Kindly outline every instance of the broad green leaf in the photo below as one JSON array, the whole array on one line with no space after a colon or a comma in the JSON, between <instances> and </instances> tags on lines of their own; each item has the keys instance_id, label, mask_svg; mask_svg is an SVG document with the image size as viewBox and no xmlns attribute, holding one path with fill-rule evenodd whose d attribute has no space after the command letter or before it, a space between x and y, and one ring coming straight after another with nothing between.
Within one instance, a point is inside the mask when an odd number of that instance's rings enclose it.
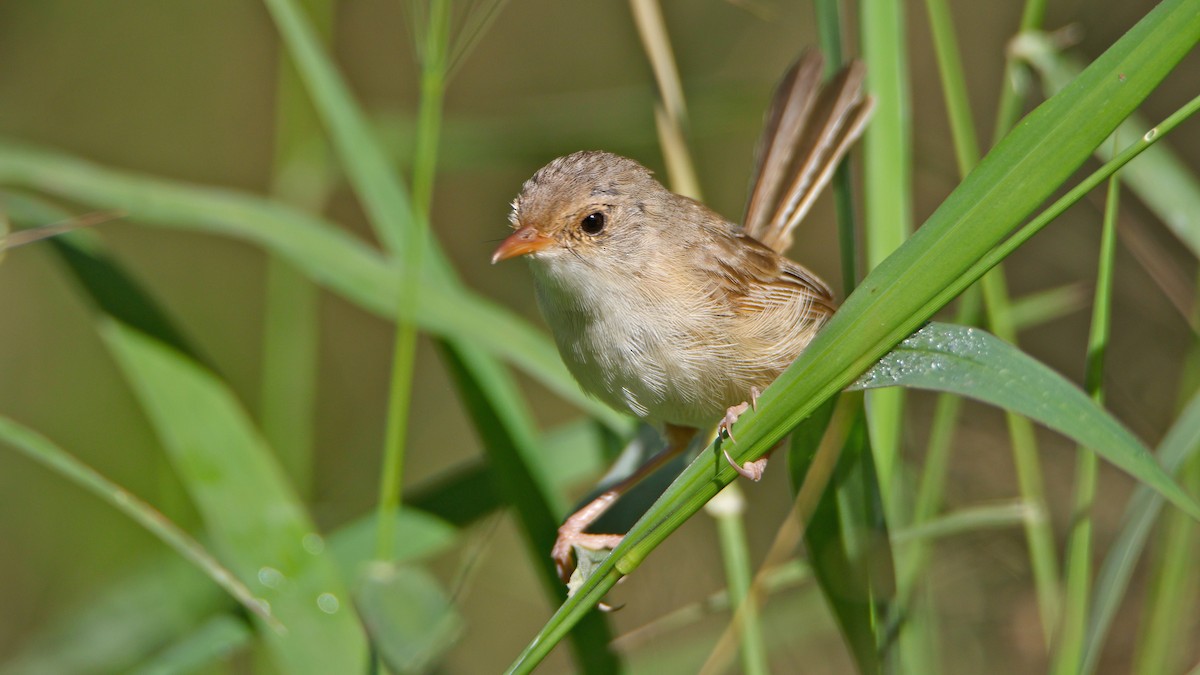
<instances>
[{"instance_id":1,"label":"broad green leaf","mask_svg":"<svg viewBox=\"0 0 1200 675\"><path fill-rule=\"evenodd\" d=\"M435 578L419 567L379 562L372 562L366 570L355 592L355 603L375 648L386 665L393 673L416 673L429 671L431 666L455 641L463 630L462 618Z\"/></svg>"},{"instance_id":2,"label":"broad green leaf","mask_svg":"<svg viewBox=\"0 0 1200 675\"><path fill-rule=\"evenodd\" d=\"M758 409L745 412L736 426L735 461L743 462L760 457L821 404L852 381L992 266L980 264L1035 208L1055 192L1128 113L1135 108L1200 38L1200 0L1164 0L1102 55L1068 87L1034 111L989 153L911 238L871 272L798 359L760 396ZM651 551L736 475L731 467L714 466L707 452L687 468L631 531L587 583L561 607L509 668L512 673L529 673L578 620L592 608L622 576L631 573Z\"/></svg>"},{"instance_id":3,"label":"broad green leaf","mask_svg":"<svg viewBox=\"0 0 1200 675\"><path fill-rule=\"evenodd\" d=\"M900 344L852 385L853 390L900 386L943 391L973 398L1025 416L1067 436L1081 445L1092 450L1195 517L1200 518L1200 508L1169 476L1140 441L1078 388L1053 371L1012 346L979 329L945 324L931 323Z\"/></svg>"},{"instance_id":4,"label":"broad green leaf","mask_svg":"<svg viewBox=\"0 0 1200 675\"><path fill-rule=\"evenodd\" d=\"M269 604L271 612L287 627L286 633L260 626L260 632L278 669L290 673L362 672L366 665L367 645L335 563L271 453L242 408L220 380L178 352L149 337L116 322L105 321L100 328L103 337L154 426L172 462L204 520L207 534L218 554L236 575ZM334 598L340 606L332 608L325 598Z\"/></svg>"},{"instance_id":5,"label":"broad green leaf","mask_svg":"<svg viewBox=\"0 0 1200 675\"><path fill-rule=\"evenodd\" d=\"M233 605L209 580L180 556L164 554L132 567L129 573L88 596L86 603L51 621L0 669L0 675L43 673L101 673L126 672L139 662L144 666L157 663L166 655L152 656L167 642L182 635L179 645L202 639L203 618ZM408 562L439 554L456 543L456 531L447 522L409 505L396 516L397 540L404 543L397 552L397 562ZM375 518L373 513L333 530L325 540L347 579L373 556ZM500 507L496 502L489 511Z\"/></svg>"}]
</instances>

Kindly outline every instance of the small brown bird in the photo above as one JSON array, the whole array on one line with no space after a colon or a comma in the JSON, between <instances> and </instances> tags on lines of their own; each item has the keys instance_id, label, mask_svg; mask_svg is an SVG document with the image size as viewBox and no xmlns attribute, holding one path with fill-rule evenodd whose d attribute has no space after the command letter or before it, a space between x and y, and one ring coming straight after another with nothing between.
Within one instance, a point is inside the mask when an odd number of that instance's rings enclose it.
<instances>
[{"instance_id":1,"label":"small brown bird","mask_svg":"<svg viewBox=\"0 0 1200 675\"><path fill-rule=\"evenodd\" d=\"M565 363L584 389L617 410L628 412L664 430L668 447L636 472L570 517L562 526L552 554L565 581L573 566L573 544L597 549L614 547L621 537L584 532L623 492L682 450L699 430L727 432L737 416L798 356L837 307L830 288L811 272L780 254L789 247L794 230L866 124L874 102L861 93L863 67L854 62L823 87L820 53L808 52L793 65L777 89L756 154L757 169L742 228L696 201L667 191L639 162L605 152L578 152L552 161L525 183L509 217L516 231L495 250L493 262L524 255L531 260L538 300ZM734 468L756 481L765 467L766 459Z\"/></svg>"}]
</instances>

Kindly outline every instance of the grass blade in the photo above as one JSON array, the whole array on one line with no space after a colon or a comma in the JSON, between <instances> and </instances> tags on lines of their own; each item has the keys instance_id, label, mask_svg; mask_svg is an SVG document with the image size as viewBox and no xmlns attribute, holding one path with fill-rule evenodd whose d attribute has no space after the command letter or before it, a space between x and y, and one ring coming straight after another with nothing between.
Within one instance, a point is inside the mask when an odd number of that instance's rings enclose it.
<instances>
[{"instance_id":1,"label":"grass blade","mask_svg":"<svg viewBox=\"0 0 1200 675\"><path fill-rule=\"evenodd\" d=\"M888 632L890 606L895 594L894 563L879 484L875 475L872 452L861 400L855 400L852 419L833 475L804 530L804 536L811 570L834 614L861 673L882 673L891 659ZM808 474L807 467L796 467L796 471Z\"/></svg>"},{"instance_id":2,"label":"grass blade","mask_svg":"<svg viewBox=\"0 0 1200 675\"><path fill-rule=\"evenodd\" d=\"M1087 447L1153 489L1183 510L1200 519L1200 507L1169 476L1140 441L1070 382L1009 344L979 330L946 324L931 323L900 344L852 385L852 389L901 386L948 392L976 399L1035 420Z\"/></svg>"},{"instance_id":3,"label":"grass blade","mask_svg":"<svg viewBox=\"0 0 1200 675\"><path fill-rule=\"evenodd\" d=\"M43 436L7 418L0 417L0 439L35 461L92 493L126 515L153 534L182 557L193 564L246 608L277 631L284 629L278 619L262 606L259 599L194 539L148 504L102 476Z\"/></svg>"},{"instance_id":4,"label":"grass blade","mask_svg":"<svg viewBox=\"0 0 1200 675\"><path fill-rule=\"evenodd\" d=\"M0 184L23 186L102 208L118 208L128 213L129 220L241 238L289 260L313 280L372 313L389 318L395 317L403 271L329 222L310 213L252 195L231 190L195 186L105 168L77 158L0 140ZM563 365L550 339L509 311L456 284L428 284L422 288L418 304L410 318L432 333L463 338L517 365L597 419L619 430L627 424L623 417L583 393Z\"/></svg>"},{"instance_id":5,"label":"grass blade","mask_svg":"<svg viewBox=\"0 0 1200 675\"><path fill-rule=\"evenodd\" d=\"M261 359L260 414L264 436L279 455L300 495L308 495L311 490L313 454L313 425L302 421L314 419L319 335L317 310L318 288L286 260L274 254L268 258ZM308 101L296 70L281 48L276 85L275 144L272 172L272 195L284 202L317 214L324 208L335 183L315 110ZM331 40L336 0L304 0L306 11L325 43Z\"/></svg>"},{"instance_id":6,"label":"grass blade","mask_svg":"<svg viewBox=\"0 0 1200 675\"><path fill-rule=\"evenodd\" d=\"M1092 573L1092 542L1093 534L1092 509L1097 488L1098 468L1095 455L1085 447L1077 450L1074 510L1067 548L1064 611L1062 624L1059 630L1052 666L1054 672L1066 675L1080 672L1083 656ZM1102 230L1095 295L1085 366L1085 389L1090 397L1100 405L1103 401L1104 360L1109 340L1113 277L1115 258L1119 187L1118 174L1114 174L1109 180Z\"/></svg>"},{"instance_id":7,"label":"grass blade","mask_svg":"<svg viewBox=\"0 0 1200 675\"><path fill-rule=\"evenodd\" d=\"M735 609L733 617L734 632L740 640L743 669L747 675L764 675L770 672L759 616L759 609L746 603L758 604L751 591L752 570L749 558L749 551L744 522L745 500L736 484L730 484L704 507L717 523L719 540L726 573L726 586L731 607Z\"/></svg>"},{"instance_id":8,"label":"grass blade","mask_svg":"<svg viewBox=\"0 0 1200 675\"><path fill-rule=\"evenodd\" d=\"M912 141L909 121L911 113L904 20L901 3L894 0L863 0L860 4L861 45L866 66L866 89L877 100L872 121L863 134L863 183L866 268L870 271L902 244L912 230ZM868 422L872 438L871 443L886 504L893 507L904 413L904 391L897 389L867 394Z\"/></svg>"}]
</instances>

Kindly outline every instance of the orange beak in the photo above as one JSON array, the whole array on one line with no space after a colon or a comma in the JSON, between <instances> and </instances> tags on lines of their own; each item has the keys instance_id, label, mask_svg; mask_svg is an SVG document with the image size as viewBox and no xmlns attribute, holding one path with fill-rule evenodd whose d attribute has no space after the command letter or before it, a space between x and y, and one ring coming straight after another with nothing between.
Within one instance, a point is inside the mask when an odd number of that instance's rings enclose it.
<instances>
[{"instance_id":1,"label":"orange beak","mask_svg":"<svg viewBox=\"0 0 1200 675\"><path fill-rule=\"evenodd\" d=\"M554 239L542 235L533 226L526 226L519 229L504 240L495 251L492 257L493 264L500 261L542 250L554 243Z\"/></svg>"}]
</instances>

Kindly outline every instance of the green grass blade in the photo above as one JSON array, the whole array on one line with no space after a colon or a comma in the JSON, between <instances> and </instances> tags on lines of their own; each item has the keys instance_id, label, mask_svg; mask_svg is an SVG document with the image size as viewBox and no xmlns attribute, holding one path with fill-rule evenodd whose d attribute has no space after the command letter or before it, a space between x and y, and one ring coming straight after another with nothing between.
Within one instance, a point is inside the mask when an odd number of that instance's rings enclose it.
<instances>
[{"instance_id":1,"label":"green grass blade","mask_svg":"<svg viewBox=\"0 0 1200 675\"><path fill-rule=\"evenodd\" d=\"M1146 485L1137 488L1123 516L1121 530L1108 552L1095 582L1082 671L1093 672L1098 662L1109 629L1152 529L1162 509L1164 500ZM1165 435L1157 450L1158 459L1169 474L1177 471L1200 452L1200 394L1193 397Z\"/></svg>"},{"instance_id":2,"label":"green grass blade","mask_svg":"<svg viewBox=\"0 0 1200 675\"><path fill-rule=\"evenodd\" d=\"M941 80L942 92L945 99L958 169L959 177L967 175L978 161L980 155L977 139L969 105L967 87L949 5L947 0L925 0Z\"/></svg>"},{"instance_id":3,"label":"green grass blade","mask_svg":"<svg viewBox=\"0 0 1200 675\"><path fill-rule=\"evenodd\" d=\"M0 184L27 187L97 207L123 209L130 220L239 238L284 257L313 280L368 311L390 319L395 316L403 274L376 253L323 218L276 202L233 190L199 187L105 168L77 158L0 140ZM550 339L511 312L455 284L434 284L423 286L413 320L432 333L467 339L494 354L512 362L592 416L619 430L628 425L623 417L583 393L563 365Z\"/></svg>"},{"instance_id":4,"label":"green grass blade","mask_svg":"<svg viewBox=\"0 0 1200 675\"><path fill-rule=\"evenodd\" d=\"M141 403L202 516L215 549L237 577L268 602L273 614L287 627L286 633L268 629L260 632L278 668L290 673L363 672L367 647L362 630L348 606L332 613L317 602L325 594L349 602L332 556L314 543L321 541L273 455L233 396L213 375L169 347L116 322L105 322L100 329L105 341Z\"/></svg>"},{"instance_id":5,"label":"green grass blade","mask_svg":"<svg viewBox=\"0 0 1200 675\"><path fill-rule=\"evenodd\" d=\"M852 385L852 389L901 386L948 392L976 399L1035 420L1089 448L1195 517L1200 518L1200 507L1169 476L1140 441L1070 382L1009 344L980 330L947 324L931 323L903 342Z\"/></svg>"},{"instance_id":6,"label":"green grass blade","mask_svg":"<svg viewBox=\"0 0 1200 675\"><path fill-rule=\"evenodd\" d=\"M1098 467L1095 455L1086 448L1080 448L1077 453L1072 525L1068 540L1065 570L1065 594L1063 620L1058 632L1052 664L1053 672L1069 675L1080 672L1083 658L1093 571L1092 560L1093 521L1091 513L1097 489ZM1118 174L1114 174L1109 180L1101 237L1097 278L1085 365L1085 389L1089 396L1099 404L1103 402L1104 361L1109 341L1113 277L1116 246L1116 222L1119 205L1119 189Z\"/></svg>"},{"instance_id":7,"label":"green grass blade","mask_svg":"<svg viewBox=\"0 0 1200 675\"><path fill-rule=\"evenodd\" d=\"M421 71L420 85L421 91L413 172L416 192L414 210L410 216L412 235L401 253L404 266L420 278L424 264L424 250L428 242L428 224L436 162L445 82L446 52L449 35L449 5L447 0L432 0L429 9L429 22L424 33L418 25L416 31ZM419 285L410 281L401 287L395 324L377 507L381 516L400 507L401 503L414 370L417 350L417 326L408 318L418 303ZM380 529L376 554L381 561L389 560L394 546L388 529ZM344 162L360 161L346 143L339 145ZM333 106L338 97L327 92L323 95L324 105ZM368 198L367 187L360 182L355 182L364 200ZM353 101L347 98L341 105L353 109ZM320 89L314 86L314 94L321 96Z\"/></svg>"},{"instance_id":8,"label":"green grass blade","mask_svg":"<svg viewBox=\"0 0 1200 675\"><path fill-rule=\"evenodd\" d=\"M313 453L313 424L316 396L318 341L318 288L287 261L274 254L268 258L261 359L260 416L264 437L278 453L300 495L311 493ZM334 186L334 173L328 163L328 149L321 135L320 123L305 94L295 68L280 49L276 86L275 145L271 194L285 202L317 214L323 209ZM305 9L325 43L330 42L334 20L335 0L304 0Z\"/></svg>"},{"instance_id":9,"label":"green grass blade","mask_svg":"<svg viewBox=\"0 0 1200 675\"><path fill-rule=\"evenodd\" d=\"M341 160L348 177L358 193L377 237L385 250L398 255L417 240L409 198L394 168L378 148L368 123L353 99L348 87L321 48L319 36L293 0L264 0L301 78Z\"/></svg>"},{"instance_id":10,"label":"green grass blade","mask_svg":"<svg viewBox=\"0 0 1200 675\"><path fill-rule=\"evenodd\" d=\"M744 521L745 499L736 484L731 484L706 505L705 509L717 524L719 541L726 574L726 586L730 603L735 610L732 619L737 625L734 632L740 639L743 671L749 675L766 675L770 671L758 608L747 603L757 604L750 590L753 573L749 557L749 551Z\"/></svg>"},{"instance_id":11,"label":"green grass blade","mask_svg":"<svg viewBox=\"0 0 1200 675\"><path fill-rule=\"evenodd\" d=\"M1025 525L1027 545L1039 610L1039 615L1044 641L1049 647L1060 620L1062 591L1060 585L1059 566L1054 535L1049 518L1028 520ZM1021 498L1038 511L1048 513L1038 445L1032 424L1028 419L1007 410L1005 416ZM1011 318L1009 296L1004 269L998 266L984 275L980 283L984 300L987 325L998 338L1012 345L1017 345L1016 327Z\"/></svg>"},{"instance_id":12,"label":"green grass blade","mask_svg":"<svg viewBox=\"0 0 1200 675\"><path fill-rule=\"evenodd\" d=\"M873 269L905 241L912 229L912 192L911 177L912 157L910 120L911 112L904 21L901 3L894 0L863 0L860 4L861 45L867 74L866 89L876 100L875 113L863 136L863 165L865 248L867 270ZM892 505L903 423L904 393L900 390L869 393L867 398L868 418L879 477L887 504Z\"/></svg>"},{"instance_id":13,"label":"green grass blade","mask_svg":"<svg viewBox=\"0 0 1200 675\"><path fill-rule=\"evenodd\" d=\"M1011 49L1006 49L1005 60L1005 70L1003 76L999 102L997 106L994 131L992 139L993 144L998 143L1012 128L1020 116L1022 105L1022 97L1028 94L1030 76L1024 65ZM1023 9L1018 29L1018 34L1038 29L1042 26L1047 0L1026 0Z\"/></svg>"},{"instance_id":14,"label":"green grass blade","mask_svg":"<svg viewBox=\"0 0 1200 675\"><path fill-rule=\"evenodd\" d=\"M530 556L548 593L561 601L566 590L558 577L549 554L565 509L538 461L537 442L531 417L513 383L496 363L465 345L451 343L442 350L458 389L459 397L473 421L490 460L492 471L500 492L514 509L521 523ZM580 671L592 673L611 673L619 667L616 655L607 647L612 638L606 622L601 615L594 613L584 619L570 634Z\"/></svg>"},{"instance_id":15,"label":"green grass blade","mask_svg":"<svg viewBox=\"0 0 1200 675\"><path fill-rule=\"evenodd\" d=\"M1200 39L1200 0L1164 0L1114 44L1067 88L1032 112L980 164L913 235L864 280L799 358L760 396L758 409L747 411L736 425L737 446L730 452L739 463L760 457L789 431L991 267L990 253L1040 204L1052 194ZM707 453L686 469L582 588L562 606L510 667L510 672L528 673L565 634L622 576L633 571L654 548L736 475L731 467L715 466ZM1118 73L1137 74L1119 82Z\"/></svg>"},{"instance_id":16,"label":"green grass blade","mask_svg":"<svg viewBox=\"0 0 1200 675\"><path fill-rule=\"evenodd\" d=\"M9 419L0 416L0 439L26 456L99 497L153 534L182 557L194 565L245 607L269 625L272 630L283 630L278 619L262 607L259 598L252 593L244 582L238 579L193 538L147 503L105 478L45 437Z\"/></svg>"}]
</instances>

